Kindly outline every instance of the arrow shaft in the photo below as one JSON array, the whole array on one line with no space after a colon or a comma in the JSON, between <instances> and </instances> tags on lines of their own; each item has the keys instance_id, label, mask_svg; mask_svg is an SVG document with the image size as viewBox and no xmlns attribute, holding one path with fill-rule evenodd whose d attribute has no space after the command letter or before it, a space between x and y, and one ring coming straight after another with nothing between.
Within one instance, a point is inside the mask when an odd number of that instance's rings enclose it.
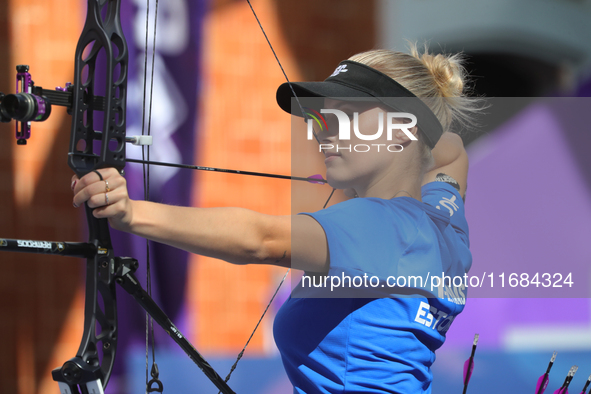
<instances>
[{"instance_id":1,"label":"arrow shaft","mask_svg":"<svg viewBox=\"0 0 591 394\"><path fill-rule=\"evenodd\" d=\"M193 165L179 164L162 162L145 160L129 159L128 157L127 162L143 164L162 166L181 168L203 171L207 171L228 173L253 176L295 180L322 183L327 183L327 181L323 179L309 178L285 175L265 173L258 172L237 170L217 168L215 167L208 167Z\"/></svg>"}]
</instances>

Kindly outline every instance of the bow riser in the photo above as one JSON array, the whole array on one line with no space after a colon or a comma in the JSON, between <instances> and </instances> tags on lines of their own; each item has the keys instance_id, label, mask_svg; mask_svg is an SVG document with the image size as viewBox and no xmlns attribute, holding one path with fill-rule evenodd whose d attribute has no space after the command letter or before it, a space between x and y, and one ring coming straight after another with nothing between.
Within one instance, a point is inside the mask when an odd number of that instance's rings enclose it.
<instances>
[{"instance_id":1,"label":"bow riser","mask_svg":"<svg viewBox=\"0 0 591 394\"><path fill-rule=\"evenodd\" d=\"M100 4L98 0L89 0L86 21L76 49L72 120L69 156L69 166L80 176L99 168L113 167L121 171L125 165L126 96L127 90L128 48L120 24L120 0L110 1ZM94 120L98 109L90 104L94 102L97 79L97 61L104 56L105 60L103 69L106 75L104 83L104 103L102 125L101 134L94 131ZM104 22L101 17L101 7L107 7ZM95 140L100 138L100 143L95 144Z\"/></svg>"},{"instance_id":2,"label":"bow riser","mask_svg":"<svg viewBox=\"0 0 591 394\"><path fill-rule=\"evenodd\" d=\"M76 48L72 108L72 123L68 164L79 177L97 169L113 167L121 171L125 165L126 102L128 55L127 46L120 24L120 1L88 0L88 9L85 24ZM77 393L77 386L91 384L102 389L107 385L114 364L117 341L117 320L115 270L114 263L115 259L107 219L96 219L86 203L85 209L89 230L89 243L94 244L98 253L86 260L85 306L84 329L80 346L75 357L51 373L62 388ZM101 108L93 105L97 96L96 88L100 82L104 85L104 104ZM102 117L102 130L95 130L95 117ZM104 83L98 80L99 70L105 73ZM97 64L104 60L104 64Z\"/></svg>"}]
</instances>

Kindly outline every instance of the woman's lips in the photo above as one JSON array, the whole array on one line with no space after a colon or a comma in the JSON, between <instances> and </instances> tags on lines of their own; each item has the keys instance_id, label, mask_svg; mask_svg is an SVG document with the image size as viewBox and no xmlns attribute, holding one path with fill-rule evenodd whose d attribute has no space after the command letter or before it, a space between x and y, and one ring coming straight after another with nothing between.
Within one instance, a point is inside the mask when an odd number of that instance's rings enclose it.
<instances>
[{"instance_id":1,"label":"woman's lips","mask_svg":"<svg viewBox=\"0 0 591 394\"><path fill-rule=\"evenodd\" d=\"M341 155L337 153L333 153L330 152L326 153L325 154L326 157L324 162L327 163L336 159L336 158L341 156Z\"/></svg>"}]
</instances>

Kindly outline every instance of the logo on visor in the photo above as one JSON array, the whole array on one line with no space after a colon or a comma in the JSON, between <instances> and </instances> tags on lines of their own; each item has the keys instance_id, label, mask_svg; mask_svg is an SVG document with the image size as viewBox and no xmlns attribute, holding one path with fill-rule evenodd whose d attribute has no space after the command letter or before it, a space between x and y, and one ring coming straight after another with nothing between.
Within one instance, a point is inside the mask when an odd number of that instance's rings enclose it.
<instances>
[{"instance_id":1,"label":"logo on visor","mask_svg":"<svg viewBox=\"0 0 591 394\"><path fill-rule=\"evenodd\" d=\"M346 63L345 65L339 65L335 70L330 76L331 77L332 77L336 76L342 72L346 72L348 71Z\"/></svg>"}]
</instances>

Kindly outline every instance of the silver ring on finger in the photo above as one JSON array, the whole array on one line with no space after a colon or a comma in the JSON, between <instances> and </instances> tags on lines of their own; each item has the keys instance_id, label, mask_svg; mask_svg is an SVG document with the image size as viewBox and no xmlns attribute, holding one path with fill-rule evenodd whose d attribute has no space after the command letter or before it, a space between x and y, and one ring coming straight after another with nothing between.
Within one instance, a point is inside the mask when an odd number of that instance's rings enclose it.
<instances>
[{"instance_id":1,"label":"silver ring on finger","mask_svg":"<svg viewBox=\"0 0 591 394\"><path fill-rule=\"evenodd\" d=\"M105 205L108 205L106 206L110 205L108 194L109 193L105 193Z\"/></svg>"},{"instance_id":2,"label":"silver ring on finger","mask_svg":"<svg viewBox=\"0 0 591 394\"><path fill-rule=\"evenodd\" d=\"M109 188L109 184L107 180L103 181L105 182L105 193L107 193L111 191L110 186Z\"/></svg>"}]
</instances>

